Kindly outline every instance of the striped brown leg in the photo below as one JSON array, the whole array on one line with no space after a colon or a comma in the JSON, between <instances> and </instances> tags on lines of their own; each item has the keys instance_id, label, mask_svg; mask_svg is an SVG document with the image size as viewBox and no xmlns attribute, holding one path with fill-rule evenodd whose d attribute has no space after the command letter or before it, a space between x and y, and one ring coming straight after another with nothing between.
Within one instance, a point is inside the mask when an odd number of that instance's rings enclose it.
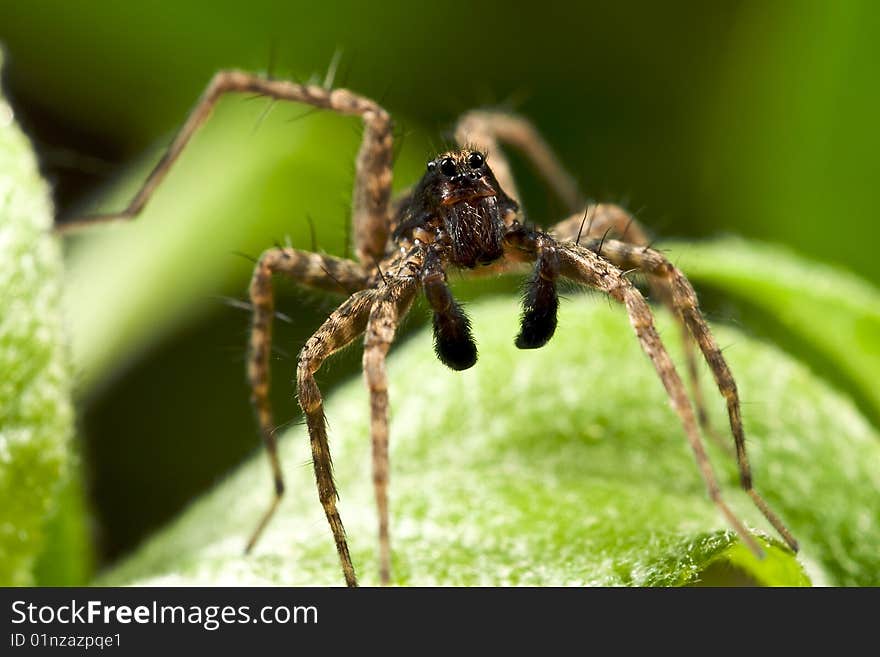
<instances>
[{"instance_id":1,"label":"striped brown leg","mask_svg":"<svg viewBox=\"0 0 880 657\"><path fill-rule=\"evenodd\" d=\"M297 386L298 400L306 418L319 497L332 531L347 586L358 586L346 540L344 528L336 504L338 497L332 473L332 463L327 436L322 397L313 375L328 357L357 338L365 330L371 309L379 297L374 290L364 290L353 295L334 312L306 343L299 355L297 371Z\"/></svg>"},{"instance_id":2,"label":"striped brown leg","mask_svg":"<svg viewBox=\"0 0 880 657\"><path fill-rule=\"evenodd\" d=\"M389 467L388 395L385 359L399 323L410 307L417 289L415 279L397 279L378 292L379 297L370 313L366 328L363 361L364 378L370 394L373 483L379 518L379 547L380 581L383 586L390 584L391 574L388 495Z\"/></svg>"},{"instance_id":3,"label":"striped brown leg","mask_svg":"<svg viewBox=\"0 0 880 657\"><path fill-rule=\"evenodd\" d=\"M589 250L568 242L556 244L560 275L606 293L624 305L641 346L652 362L682 423L688 440L711 499L743 541L758 556L764 553L755 538L724 501L714 473L702 443L694 414L684 386L656 330L650 308L640 292L625 277L620 269ZM537 244L541 240L551 239L547 235L525 230L519 230L508 235L508 243L533 258L538 258Z\"/></svg>"},{"instance_id":4,"label":"striped brown leg","mask_svg":"<svg viewBox=\"0 0 880 657\"><path fill-rule=\"evenodd\" d=\"M271 504L260 520L246 547L247 553L253 548L274 513L284 491L283 477L278 458L274 424L269 397L270 381L270 360L274 303L272 276L276 273L284 274L301 284L314 288L355 294L334 315L341 313L343 308L358 304L351 299L360 299L365 293L356 291L366 287L366 274L358 263L287 248L265 251L256 265L250 287L250 298L253 312L248 361L248 379L252 390L251 400L270 462L274 484L274 496Z\"/></svg>"},{"instance_id":5,"label":"striped brown leg","mask_svg":"<svg viewBox=\"0 0 880 657\"><path fill-rule=\"evenodd\" d=\"M734 438L742 488L749 494L755 504L783 538L792 550L797 551L798 545L788 529L753 487L751 470L746 450L739 396L735 382L727 364L699 309L695 291L685 276L660 253L652 249L634 246L628 243L615 240L605 240L601 245L601 256L623 269L637 269L652 276L666 280L672 296L672 303L698 345L713 374L717 386L726 401L731 430ZM595 240L583 245L590 250L599 252L600 240Z\"/></svg>"},{"instance_id":6,"label":"striped brown leg","mask_svg":"<svg viewBox=\"0 0 880 657\"><path fill-rule=\"evenodd\" d=\"M216 73L165 153L127 207L119 213L88 216L60 224L56 230L63 233L98 223L119 220L133 219L138 216L197 130L206 121L217 102L227 93L245 93L261 95L272 99L303 103L343 114L361 116L365 126L362 144L357 158L353 206L353 219L357 253L362 263L371 265L382 257L388 235L387 216L392 177L391 168L393 154L391 123L388 113L375 102L344 89L331 90L319 86L298 84L286 81L270 79L238 70L227 70Z\"/></svg>"},{"instance_id":7,"label":"striped brown leg","mask_svg":"<svg viewBox=\"0 0 880 657\"><path fill-rule=\"evenodd\" d=\"M579 237L581 241L595 238L610 237L642 246L648 245L649 240L644 230L638 221L629 213L618 205L601 203L591 204L585 210L581 210L573 214L548 230L558 241L566 241L577 242Z\"/></svg>"},{"instance_id":8,"label":"striped brown leg","mask_svg":"<svg viewBox=\"0 0 880 657\"><path fill-rule=\"evenodd\" d=\"M559 223L550 229L551 234L561 241L580 243L596 240L602 241L611 238L644 247L651 243L639 222L627 211L615 204L590 204L585 212L577 213ZM703 432L719 447L733 457L734 453L728 441L722 439L712 425L699 382L699 369L692 338L683 318L674 303L669 279L648 275L648 281L653 298L663 303L677 320L679 326L691 392L699 424Z\"/></svg>"},{"instance_id":9,"label":"striped brown leg","mask_svg":"<svg viewBox=\"0 0 880 657\"><path fill-rule=\"evenodd\" d=\"M505 192L514 199L520 199L509 164L499 147L499 142L510 145L520 151L531 161L542 176L572 212L582 204L581 196L574 178L566 171L547 144L532 124L521 117L509 113L494 111L472 111L462 116L456 126L455 135L457 142L464 147L474 147L488 153L488 163Z\"/></svg>"}]
</instances>

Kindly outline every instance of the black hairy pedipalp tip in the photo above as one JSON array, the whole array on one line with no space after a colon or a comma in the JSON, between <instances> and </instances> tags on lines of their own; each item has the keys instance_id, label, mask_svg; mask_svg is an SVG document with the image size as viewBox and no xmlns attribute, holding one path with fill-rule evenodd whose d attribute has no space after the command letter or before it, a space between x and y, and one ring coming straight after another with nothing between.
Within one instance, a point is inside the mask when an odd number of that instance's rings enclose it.
<instances>
[{"instance_id":1,"label":"black hairy pedipalp tip","mask_svg":"<svg viewBox=\"0 0 880 657\"><path fill-rule=\"evenodd\" d=\"M434 346L436 355L441 362L448 367L456 371L460 371L468 369L474 365L477 361L477 351L475 343L472 339L450 339L439 337L435 334Z\"/></svg>"},{"instance_id":2,"label":"black hairy pedipalp tip","mask_svg":"<svg viewBox=\"0 0 880 657\"><path fill-rule=\"evenodd\" d=\"M515 346L520 349L536 349L545 345L554 335L557 325L557 314L558 302L551 307L540 308L530 308L524 313L520 332L515 341Z\"/></svg>"},{"instance_id":3,"label":"black hairy pedipalp tip","mask_svg":"<svg viewBox=\"0 0 880 657\"><path fill-rule=\"evenodd\" d=\"M559 303L555 284L536 275L527 286L523 302L523 311L520 332L515 341L516 347L520 349L535 349L544 346L554 335L557 324L557 318Z\"/></svg>"},{"instance_id":4,"label":"black hairy pedipalp tip","mask_svg":"<svg viewBox=\"0 0 880 657\"><path fill-rule=\"evenodd\" d=\"M478 355L476 345L470 330L470 325L466 316L458 308L459 312L449 316L435 314L433 323L434 333L434 348L438 359L451 369L458 371L469 369L476 363Z\"/></svg>"}]
</instances>

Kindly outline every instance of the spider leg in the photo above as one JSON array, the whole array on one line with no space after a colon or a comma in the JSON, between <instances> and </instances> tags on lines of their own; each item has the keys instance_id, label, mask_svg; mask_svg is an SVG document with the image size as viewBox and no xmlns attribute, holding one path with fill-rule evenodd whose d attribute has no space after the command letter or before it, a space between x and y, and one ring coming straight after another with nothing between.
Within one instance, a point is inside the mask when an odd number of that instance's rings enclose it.
<instances>
[{"instance_id":1,"label":"spider leg","mask_svg":"<svg viewBox=\"0 0 880 657\"><path fill-rule=\"evenodd\" d=\"M635 286L627 280L619 268L587 249L570 243L556 243L561 275L580 283L601 291L623 304L642 348L652 362L676 412L680 419L711 499L746 545L760 557L764 553L755 538L725 502L710 462L703 446L694 414L684 386L656 330L650 308L644 298ZM521 228L509 232L507 238L510 245L533 258L538 258L537 241L553 239L548 235Z\"/></svg>"},{"instance_id":2,"label":"spider leg","mask_svg":"<svg viewBox=\"0 0 880 657\"><path fill-rule=\"evenodd\" d=\"M313 375L328 357L351 342L365 330L370 311L377 297L375 290L364 290L353 295L340 306L308 340L299 355L297 371L297 393L299 403L306 417L319 497L332 531L347 586L358 586L346 540L344 527L336 506L338 495L332 475L332 461L328 443L322 396Z\"/></svg>"},{"instance_id":3,"label":"spider leg","mask_svg":"<svg viewBox=\"0 0 880 657\"><path fill-rule=\"evenodd\" d=\"M361 115L365 126L363 140L357 157L355 183L353 198L353 221L358 257L362 263L369 263L383 256L388 233L387 217L392 178L392 129L390 115L375 102L345 89L328 89L313 85L303 85L281 80L276 80L237 70L223 70L215 74L163 156L150 173L140 189L125 209L118 213L87 216L60 224L56 229L61 234L97 223L136 218L141 212L195 133L204 123L219 100L228 93L251 93L274 99L302 103L348 115Z\"/></svg>"},{"instance_id":4,"label":"spider leg","mask_svg":"<svg viewBox=\"0 0 880 657\"><path fill-rule=\"evenodd\" d=\"M523 118L513 114L496 111L471 111L460 117L455 130L455 138L460 145L475 147L488 153L489 164L504 191L513 198L520 199L508 161L499 147L499 142L509 144L524 153L551 187L572 211L582 204L581 196L576 182L557 159L552 150L533 125Z\"/></svg>"},{"instance_id":5,"label":"spider leg","mask_svg":"<svg viewBox=\"0 0 880 657\"><path fill-rule=\"evenodd\" d=\"M372 470L374 490L379 518L379 547L380 581L383 586L390 584L391 573L388 496L389 465L388 396L385 360L399 323L408 311L414 298L417 287L417 279L392 279L385 288L380 291L367 320L363 358L364 379L369 391L371 414Z\"/></svg>"},{"instance_id":6,"label":"spider leg","mask_svg":"<svg viewBox=\"0 0 880 657\"><path fill-rule=\"evenodd\" d=\"M252 310L252 319L247 370L248 378L251 389L251 401L270 463L274 485L274 495L271 504L263 515L246 545L245 552L250 553L273 515L283 495L284 483L277 452L275 429L269 396L270 378L270 360L274 306L272 276L276 273L285 274L300 284L315 288L351 294L366 287L366 273L357 263L324 255L295 250L290 248L276 248L264 252L258 261L253 274L249 291Z\"/></svg>"},{"instance_id":7,"label":"spider leg","mask_svg":"<svg viewBox=\"0 0 880 657\"><path fill-rule=\"evenodd\" d=\"M650 241L640 223L627 211L615 204L590 204L583 213L577 213L555 225L548 231L559 240L580 243L595 240L603 241L609 237L638 246L648 246ZM648 274L648 283L651 290L651 296L665 305L676 319L679 326L691 392L699 424L703 432L717 445L730 455L735 455L728 442L722 439L711 423L702 390L699 384L699 369L692 339L684 320L674 302L670 282L667 278L655 276Z\"/></svg>"},{"instance_id":8,"label":"spider leg","mask_svg":"<svg viewBox=\"0 0 880 657\"><path fill-rule=\"evenodd\" d=\"M628 243L615 240L605 240L601 249L601 256L621 268L636 268L658 278L666 280L672 297L672 303L696 342L712 372L718 388L726 401L730 426L734 438L741 485L764 515L794 552L798 551L798 544L784 524L753 487L751 469L747 454L738 391L733 377L717 343L699 309L696 293L687 278L662 254L650 248L635 247ZM600 245L595 240L584 245L589 251L598 251Z\"/></svg>"},{"instance_id":9,"label":"spider leg","mask_svg":"<svg viewBox=\"0 0 880 657\"><path fill-rule=\"evenodd\" d=\"M649 240L641 224L628 212L616 204L589 204L586 210L577 212L553 226L547 231L560 241L578 242L579 235L583 241L592 238L601 238L606 234L617 239L642 246L649 244Z\"/></svg>"}]
</instances>

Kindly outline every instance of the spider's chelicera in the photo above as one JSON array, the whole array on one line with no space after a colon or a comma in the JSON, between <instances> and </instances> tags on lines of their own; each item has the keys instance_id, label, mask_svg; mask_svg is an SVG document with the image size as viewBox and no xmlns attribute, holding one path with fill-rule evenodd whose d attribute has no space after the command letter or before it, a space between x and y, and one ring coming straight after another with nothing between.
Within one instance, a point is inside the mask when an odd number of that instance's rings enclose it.
<instances>
[{"instance_id":1,"label":"spider's chelicera","mask_svg":"<svg viewBox=\"0 0 880 657\"><path fill-rule=\"evenodd\" d=\"M469 112L459 121L455 135L460 147L432 158L420 181L399 199L391 201L392 133L390 115L375 102L346 90L296 84L237 71L222 71L214 77L193 112L132 202L121 214L90 217L61 226L65 230L111 219L130 219L138 215L187 143L222 95L231 92L258 94L362 117L365 130L357 160L352 212L357 261L289 248L274 248L262 253L249 286L253 312L247 372L252 391L251 399L272 467L275 496L246 547L251 550L276 509L284 490L269 399L271 332L274 312L273 275L283 273L304 286L348 294L346 299L305 343L297 362L297 396L306 418L319 497L333 534L346 583L353 586L357 583L337 502L322 400L314 375L328 357L363 334L363 370L370 397L373 480L379 518L379 571L382 584L391 582L388 500L388 402L385 359L399 323L421 291L433 312L434 347L440 360L455 371L475 365L477 350L468 318L446 284L449 268L503 271L531 264L516 347L527 349L542 347L557 329L557 280L563 277L605 293L625 307L640 345L652 363L680 420L711 498L741 539L758 555L763 551L755 538L724 501L700 437L700 429L713 436L696 383L695 344L706 361L726 402L742 486L792 550L797 550L796 540L753 487L735 381L700 311L695 293L687 278L658 251L650 248L639 224L622 207L606 204L583 204L575 184L531 125L521 118L498 112ZM524 152L571 210L571 215L546 231L526 223L518 206L515 182L498 142L504 142ZM694 405L656 330L649 305L624 273L635 270L645 274L653 295L670 309L682 328Z\"/></svg>"}]
</instances>

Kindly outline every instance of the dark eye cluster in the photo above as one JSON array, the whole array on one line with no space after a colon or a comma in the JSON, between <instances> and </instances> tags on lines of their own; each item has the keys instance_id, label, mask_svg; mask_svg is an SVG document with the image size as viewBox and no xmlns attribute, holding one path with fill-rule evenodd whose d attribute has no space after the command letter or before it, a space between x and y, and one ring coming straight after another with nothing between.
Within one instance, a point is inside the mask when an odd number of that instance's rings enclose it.
<instances>
[{"instance_id":1,"label":"dark eye cluster","mask_svg":"<svg viewBox=\"0 0 880 657\"><path fill-rule=\"evenodd\" d=\"M451 157L445 157L438 161L432 160L427 163L427 167L428 171L433 171L439 166L441 173L449 178L455 176L458 172L455 160ZM475 152L469 155L467 161L469 167L474 170L478 170L482 168L485 163L485 159L482 154Z\"/></svg>"},{"instance_id":2,"label":"dark eye cluster","mask_svg":"<svg viewBox=\"0 0 880 657\"><path fill-rule=\"evenodd\" d=\"M449 177L453 177L457 172L457 168L454 160L450 157L446 157L441 160L439 164L440 170L445 176Z\"/></svg>"},{"instance_id":3,"label":"dark eye cluster","mask_svg":"<svg viewBox=\"0 0 880 657\"><path fill-rule=\"evenodd\" d=\"M469 156L468 160L468 164L473 170L479 169L483 166L484 162L484 158L482 154L475 152Z\"/></svg>"}]
</instances>

